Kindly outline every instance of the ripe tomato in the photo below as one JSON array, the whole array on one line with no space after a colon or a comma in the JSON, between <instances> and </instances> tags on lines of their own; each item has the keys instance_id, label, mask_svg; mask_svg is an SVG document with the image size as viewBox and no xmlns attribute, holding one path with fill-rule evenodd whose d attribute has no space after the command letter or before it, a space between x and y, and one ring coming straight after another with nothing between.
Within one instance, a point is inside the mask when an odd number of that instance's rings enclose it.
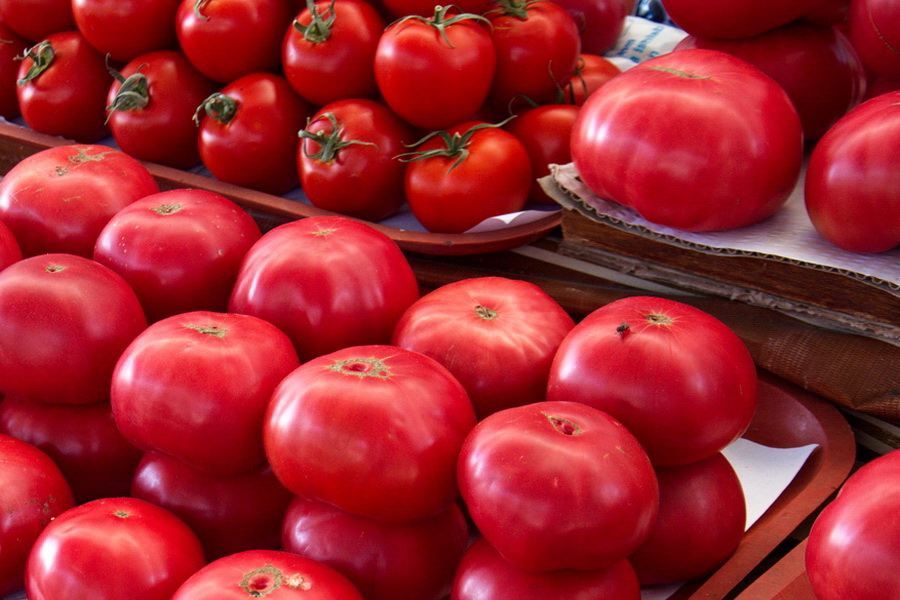
<instances>
[{"instance_id":1,"label":"ripe tomato","mask_svg":"<svg viewBox=\"0 0 900 600\"><path fill-rule=\"evenodd\" d=\"M193 167L200 162L197 130L192 118L198 107L217 88L213 82L199 73L181 52L172 50L157 50L139 56L130 62L116 75L107 95L108 123L115 142L126 153L138 159L182 169Z\"/></svg>"},{"instance_id":2,"label":"ripe tomato","mask_svg":"<svg viewBox=\"0 0 900 600\"><path fill-rule=\"evenodd\" d=\"M158 192L160 187L145 166L125 153L103 145L63 145L42 150L19 161L0 181L0 218L14 234L24 256L61 252L91 258L97 238L104 226L121 209L140 198Z\"/></svg>"},{"instance_id":3,"label":"ripe tomato","mask_svg":"<svg viewBox=\"0 0 900 600\"><path fill-rule=\"evenodd\" d=\"M587 186L599 197L631 207L648 221L685 231L717 231L745 226L767 219L784 204L798 180L803 154L802 128L797 112L783 88L747 62L720 51L701 49L689 49L657 56L627 70L599 88L586 100L572 133L572 154L574 165Z\"/></svg>"},{"instance_id":4,"label":"ripe tomato","mask_svg":"<svg viewBox=\"0 0 900 600\"><path fill-rule=\"evenodd\" d=\"M72 10L71 0L0 0L0 19L6 23L20 36L31 42L38 42L57 32L75 30L75 25Z\"/></svg>"},{"instance_id":5,"label":"ripe tomato","mask_svg":"<svg viewBox=\"0 0 900 600\"><path fill-rule=\"evenodd\" d=\"M214 192L196 189L175 189L148 195L132 203L115 214L99 234L93 252L94 259L120 274L135 291L150 322L189 311L202 310L224 312L242 260L249 249L262 236L259 227L250 215L234 202Z\"/></svg>"},{"instance_id":6,"label":"ripe tomato","mask_svg":"<svg viewBox=\"0 0 900 600\"><path fill-rule=\"evenodd\" d=\"M458 479L461 493L476 528L507 562L527 571L550 571L562 569L592 570L607 567L625 558L647 538L657 514L659 498L656 477L648 457L635 437L610 415L579 402L540 402L499 411L481 420L466 438L459 456Z\"/></svg>"},{"instance_id":7,"label":"ripe tomato","mask_svg":"<svg viewBox=\"0 0 900 600\"><path fill-rule=\"evenodd\" d=\"M286 335L270 323L252 316L204 311L196 311L172 316L152 324L123 351L112 376L111 395L113 415L122 434L134 445L144 450L160 450L178 458L199 470L218 475L233 475L265 463L261 427L266 406L275 387L298 363L293 347Z\"/></svg>"},{"instance_id":8,"label":"ripe tomato","mask_svg":"<svg viewBox=\"0 0 900 600\"><path fill-rule=\"evenodd\" d=\"M121 352L146 326L144 313L136 296L124 279L106 267L86 258L65 254L44 254L21 260L0 272L0 354L0 392L12 397L49 403L84 404L108 400L112 373Z\"/></svg>"},{"instance_id":9,"label":"ripe tomato","mask_svg":"<svg viewBox=\"0 0 900 600\"><path fill-rule=\"evenodd\" d=\"M430 356L446 367L464 385L479 418L505 408L544 400L551 362L562 340L574 326L573 318L551 297L533 283L498 277L483 277L466 279L444 285L419 299L405 312L394 330L392 344Z\"/></svg>"},{"instance_id":10,"label":"ripe tomato","mask_svg":"<svg viewBox=\"0 0 900 600\"><path fill-rule=\"evenodd\" d=\"M433 14L439 3L434 0L380 0L379 5L383 7L390 15L397 19L410 15L414 15L429 16ZM489 7L491 0L463 0L454 4L462 12L471 13L480 15L484 13Z\"/></svg>"},{"instance_id":11,"label":"ripe tomato","mask_svg":"<svg viewBox=\"0 0 900 600\"><path fill-rule=\"evenodd\" d=\"M262 429L267 458L280 481L298 497L326 502L351 513L377 520L406 523L431 517L446 509L458 496L454 467L463 440L475 423L474 411L462 385L438 362L424 355L392 346L352 346L311 360L290 373L274 391Z\"/></svg>"},{"instance_id":12,"label":"ripe tomato","mask_svg":"<svg viewBox=\"0 0 900 600\"><path fill-rule=\"evenodd\" d=\"M621 73L621 69L614 63L603 56L595 54L582 53L579 57L575 72L558 97L558 102L582 106L589 95L615 76Z\"/></svg>"},{"instance_id":13,"label":"ripe tomato","mask_svg":"<svg viewBox=\"0 0 900 600\"><path fill-rule=\"evenodd\" d=\"M205 564L200 540L183 522L167 510L142 500L127 497L98 499L72 508L61 514L43 530L34 545L27 561L25 576L25 590L29 600L58 600L62 598L93 598L99 600L168 600L181 583Z\"/></svg>"},{"instance_id":14,"label":"ripe tomato","mask_svg":"<svg viewBox=\"0 0 900 600\"><path fill-rule=\"evenodd\" d=\"M524 207L531 189L533 179L530 159L526 148L516 137L499 126L477 121L466 121L443 131L431 133L418 143L415 151L403 156L408 162L405 177L405 193L411 212L425 229L432 232L451 233L462 233L490 217L516 212Z\"/></svg>"},{"instance_id":15,"label":"ripe tomato","mask_svg":"<svg viewBox=\"0 0 900 600\"><path fill-rule=\"evenodd\" d=\"M254 315L272 322L291 338L302 361L354 345L387 343L400 316L419 296L418 282L409 262L396 243L385 234L363 223L341 216L308 217L281 225L269 231L249 250L241 267L229 303L229 311Z\"/></svg>"},{"instance_id":16,"label":"ripe tomato","mask_svg":"<svg viewBox=\"0 0 900 600\"><path fill-rule=\"evenodd\" d=\"M900 45L900 6L889 0L854 0L851 5L848 29L851 41L868 70L880 76L900 80L900 57L897 50Z\"/></svg>"},{"instance_id":17,"label":"ripe tomato","mask_svg":"<svg viewBox=\"0 0 900 600\"><path fill-rule=\"evenodd\" d=\"M582 402L609 413L624 424L641 442L656 466L684 465L714 455L745 432L754 413L757 399L757 373L752 357L741 339L721 321L698 309L682 303L661 298L634 296L612 302L599 308L582 320L562 342L551 367L547 396L549 400L568 400Z\"/></svg>"},{"instance_id":18,"label":"ripe tomato","mask_svg":"<svg viewBox=\"0 0 900 600\"><path fill-rule=\"evenodd\" d=\"M559 570L551 572L536 572L523 570L510 564L482 537L478 537L471 545L461 561L454 581L452 595L452 600L503 600L510 597L519 600L595 600L599 599L638 600L642 597L637 577L627 559L623 559L605 568L590 570Z\"/></svg>"},{"instance_id":19,"label":"ripe tomato","mask_svg":"<svg viewBox=\"0 0 900 600\"><path fill-rule=\"evenodd\" d=\"M481 21L487 21L483 17L470 13L451 13L453 6L438 6L432 17L410 16L394 22L387 27L381 36L375 53L374 68L377 85L384 100L401 118L415 126L425 129L443 129L471 118L485 102L494 78L496 63L494 44L490 33Z\"/></svg>"},{"instance_id":20,"label":"ripe tomato","mask_svg":"<svg viewBox=\"0 0 900 600\"><path fill-rule=\"evenodd\" d=\"M18 79L19 63L17 58L22 56L29 46L28 42L17 34L2 21L2 15L0 15L0 117L10 120L20 116L16 83Z\"/></svg>"},{"instance_id":21,"label":"ripe tomato","mask_svg":"<svg viewBox=\"0 0 900 600\"><path fill-rule=\"evenodd\" d=\"M125 63L141 55L155 50L174 49L177 43L175 32L175 14L180 0L162 0L121 2L123 0L72 0L71 7L76 27L96 49L116 62Z\"/></svg>"},{"instance_id":22,"label":"ripe tomato","mask_svg":"<svg viewBox=\"0 0 900 600\"><path fill-rule=\"evenodd\" d=\"M212 475L195 469L178 459L160 452L146 452L136 468L129 494L167 509L180 518L197 534L203 545L207 560L212 560L234 553L254 549L277 549L280 543L281 527L285 512L293 496L278 482L267 464L235 475L223 476Z\"/></svg>"},{"instance_id":23,"label":"ripe tomato","mask_svg":"<svg viewBox=\"0 0 900 600\"><path fill-rule=\"evenodd\" d=\"M109 132L106 122L105 103L110 78L102 55L90 45L79 31L66 31L53 34L27 50L19 66L17 86L17 96L21 115L26 125L38 132L68 138L85 143L93 143L107 136Z\"/></svg>"},{"instance_id":24,"label":"ripe tomato","mask_svg":"<svg viewBox=\"0 0 900 600\"><path fill-rule=\"evenodd\" d=\"M374 5L364 0L320 0L299 13L286 33L282 43L282 64L285 76L300 96L319 107L339 100L353 98L375 98L378 94L374 71L375 52L386 22Z\"/></svg>"},{"instance_id":25,"label":"ripe tomato","mask_svg":"<svg viewBox=\"0 0 900 600\"><path fill-rule=\"evenodd\" d=\"M9 227L0 219L0 271L12 264L23 258L22 252L16 239Z\"/></svg>"},{"instance_id":26,"label":"ripe tomato","mask_svg":"<svg viewBox=\"0 0 900 600\"><path fill-rule=\"evenodd\" d=\"M347 99L337 101L322 107L300 133L301 141L297 161L302 189L311 203L317 207L345 215L376 222L397 212L405 201L404 188L405 164L396 158L415 142L414 130L381 102L367 99Z\"/></svg>"},{"instance_id":27,"label":"ripe tomato","mask_svg":"<svg viewBox=\"0 0 900 600\"><path fill-rule=\"evenodd\" d=\"M175 29L180 48L198 71L218 83L229 83L245 75L257 72L275 72L280 69L281 51L281 41L294 13L294 6L290 0L268 0L261 2L250 0L181 0L175 16Z\"/></svg>"},{"instance_id":28,"label":"ripe tomato","mask_svg":"<svg viewBox=\"0 0 900 600\"><path fill-rule=\"evenodd\" d=\"M331 566L349 578L368 600L394 600L402 598L421 600L443 600L447 598L457 565L468 545L468 525L458 505L454 503L433 518L406 524L388 523L354 515L325 503L295 498L290 505L284 519L282 540L284 549Z\"/></svg>"},{"instance_id":29,"label":"ripe tomato","mask_svg":"<svg viewBox=\"0 0 900 600\"><path fill-rule=\"evenodd\" d=\"M887 251L900 245L900 203L897 198L897 191L900 187L900 174L894 160L900 150L900 89L870 99L845 115L819 140L810 157L805 180L805 202L807 211L816 230L831 243L847 251L870 253Z\"/></svg>"},{"instance_id":30,"label":"ripe tomato","mask_svg":"<svg viewBox=\"0 0 900 600\"><path fill-rule=\"evenodd\" d=\"M701 0L665 0L664 6L669 16L675 24L690 34L705 38L721 38L732 39L745 38L763 33L809 15L821 22L824 17L829 17L839 5L847 4L845 0L734 0L727 3Z\"/></svg>"},{"instance_id":31,"label":"ripe tomato","mask_svg":"<svg viewBox=\"0 0 900 600\"><path fill-rule=\"evenodd\" d=\"M67 481L57 466L49 456L31 444L8 435L0 434L0 489L0 506L4 507L0 515L0 595L5 595L21 588L28 553L40 533L52 520L75 504L72 492Z\"/></svg>"},{"instance_id":32,"label":"ripe tomato","mask_svg":"<svg viewBox=\"0 0 900 600\"><path fill-rule=\"evenodd\" d=\"M275 592L278 598L304 600L363 600L363 597L345 577L330 567L292 553L275 550L258 549L241 552L217 559L199 570L180 586L170 600L242 600L263 597Z\"/></svg>"},{"instance_id":33,"label":"ripe tomato","mask_svg":"<svg viewBox=\"0 0 900 600\"><path fill-rule=\"evenodd\" d=\"M626 17L634 12L638 0L552 0L557 4L563 7L570 13L578 25L582 41L582 50L587 53L602 55L608 51L615 43L622 32L626 22Z\"/></svg>"},{"instance_id":34,"label":"ripe tomato","mask_svg":"<svg viewBox=\"0 0 900 600\"><path fill-rule=\"evenodd\" d=\"M128 495L132 478L142 453L126 441L116 426L108 401L81 405L47 404L8 397L0 401L0 431L35 445L53 459L69 483L78 504L103 497Z\"/></svg>"}]
</instances>

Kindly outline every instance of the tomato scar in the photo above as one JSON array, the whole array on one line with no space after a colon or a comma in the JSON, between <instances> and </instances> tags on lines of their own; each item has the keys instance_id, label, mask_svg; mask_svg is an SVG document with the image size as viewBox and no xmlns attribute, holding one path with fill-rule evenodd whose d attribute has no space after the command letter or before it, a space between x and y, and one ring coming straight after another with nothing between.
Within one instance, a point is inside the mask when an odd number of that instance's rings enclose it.
<instances>
[{"instance_id":1,"label":"tomato scar","mask_svg":"<svg viewBox=\"0 0 900 600\"><path fill-rule=\"evenodd\" d=\"M283 581L282 572L271 564L268 564L260 568L246 573L239 585L251 598L258 598L266 596L282 585Z\"/></svg>"},{"instance_id":2,"label":"tomato scar","mask_svg":"<svg viewBox=\"0 0 900 600\"><path fill-rule=\"evenodd\" d=\"M327 366L328 369L345 375L361 377L389 378L391 374L390 370L382 360L372 357L336 361L332 364Z\"/></svg>"},{"instance_id":3,"label":"tomato scar","mask_svg":"<svg viewBox=\"0 0 900 600\"><path fill-rule=\"evenodd\" d=\"M545 412L540 413L545 416L553 428L558 432L568 436L576 436L584 433L583 429L577 424L569 419L555 416Z\"/></svg>"}]
</instances>

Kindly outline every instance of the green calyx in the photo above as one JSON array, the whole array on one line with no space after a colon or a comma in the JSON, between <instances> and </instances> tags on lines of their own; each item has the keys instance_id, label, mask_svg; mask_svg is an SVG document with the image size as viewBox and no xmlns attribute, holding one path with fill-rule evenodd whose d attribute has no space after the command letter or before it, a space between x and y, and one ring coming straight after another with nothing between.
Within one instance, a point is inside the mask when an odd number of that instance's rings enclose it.
<instances>
[{"instance_id":1,"label":"green calyx","mask_svg":"<svg viewBox=\"0 0 900 600\"><path fill-rule=\"evenodd\" d=\"M193 12L196 18L201 20L208 21L209 17L205 15L201 12L202 5L206 3L207 0L195 0L193 8Z\"/></svg>"},{"instance_id":2,"label":"green calyx","mask_svg":"<svg viewBox=\"0 0 900 600\"><path fill-rule=\"evenodd\" d=\"M25 76L17 80L17 85L23 86L35 79L51 65L55 57L55 54L51 43L45 40L27 49L22 56L15 58L18 60L23 60L27 58L32 60L32 64Z\"/></svg>"},{"instance_id":3,"label":"green calyx","mask_svg":"<svg viewBox=\"0 0 900 600\"><path fill-rule=\"evenodd\" d=\"M413 20L421 22L437 29L441 37L447 44L450 48L454 48L446 33L446 29L451 26L462 21L470 20L474 20L483 22L490 26L491 24L490 20L483 16L472 13L459 13L448 16L448 12L456 8L451 5L446 6L436 5L434 14L431 18L419 15L406 15L393 23L398 24L407 21Z\"/></svg>"},{"instance_id":4,"label":"green calyx","mask_svg":"<svg viewBox=\"0 0 900 600\"><path fill-rule=\"evenodd\" d=\"M106 66L108 71L114 79L118 81L121 85L112 103L105 109L111 113L115 111L123 111L145 108L149 102L149 86L147 78L140 71L146 63L139 66L135 73L126 78L109 64L109 54L106 54Z\"/></svg>"},{"instance_id":5,"label":"green calyx","mask_svg":"<svg viewBox=\"0 0 900 600\"><path fill-rule=\"evenodd\" d=\"M469 154L468 148L475 133L480 130L494 128L501 128L516 116L512 116L499 123L477 123L464 132L458 132L451 134L446 131L435 131L430 133L411 146L416 147L435 137L441 138L445 146L429 150L409 152L394 157L403 162L414 162L437 157L442 157L455 160L447 171L451 171L465 161Z\"/></svg>"},{"instance_id":6,"label":"green calyx","mask_svg":"<svg viewBox=\"0 0 900 600\"><path fill-rule=\"evenodd\" d=\"M302 34L307 42L314 44L322 43L328 40L331 34L332 27L336 17L334 9L335 0L331 0L327 10L320 12L316 10L315 0L307 0L307 7L311 17L311 21L309 25L304 25L295 19L292 25L295 30Z\"/></svg>"},{"instance_id":7,"label":"green calyx","mask_svg":"<svg viewBox=\"0 0 900 600\"><path fill-rule=\"evenodd\" d=\"M237 112L238 102L234 99L222 93L217 92L212 94L204 100L196 110L193 116L194 123L198 126L200 125L200 113L204 111L206 115L224 125L229 123L234 117Z\"/></svg>"},{"instance_id":8,"label":"green calyx","mask_svg":"<svg viewBox=\"0 0 900 600\"><path fill-rule=\"evenodd\" d=\"M338 123L336 116L329 112L320 116L319 119L327 119L331 125L330 131L322 130L312 133L308 129L311 123L307 123L307 128L299 131L298 135L301 139L315 141L319 146L319 150L315 152L309 152L306 144L300 143L305 157L325 163L330 163L334 161L341 149L353 145L377 146L376 144L359 140L343 140L343 126Z\"/></svg>"},{"instance_id":9,"label":"green calyx","mask_svg":"<svg viewBox=\"0 0 900 600\"><path fill-rule=\"evenodd\" d=\"M508 16L523 20L528 19L528 9L540 0L493 0L497 7L486 12L485 15L497 15Z\"/></svg>"}]
</instances>

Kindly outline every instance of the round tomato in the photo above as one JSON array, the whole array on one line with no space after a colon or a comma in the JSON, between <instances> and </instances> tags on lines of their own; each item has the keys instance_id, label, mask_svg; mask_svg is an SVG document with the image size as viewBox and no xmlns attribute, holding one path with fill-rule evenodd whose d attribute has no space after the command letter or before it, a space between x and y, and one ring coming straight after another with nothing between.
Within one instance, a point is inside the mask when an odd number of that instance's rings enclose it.
<instances>
[{"instance_id":1,"label":"round tomato","mask_svg":"<svg viewBox=\"0 0 900 600\"><path fill-rule=\"evenodd\" d=\"M415 140L413 129L381 102L367 99L345 99L323 106L300 133L301 141L297 161L302 190L314 206L344 215L376 221L397 213L404 201L404 180L406 165L397 159Z\"/></svg>"},{"instance_id":2,"label":"round tomato","mask_svg":"<svg viewBox=\"0 0 900 600\"><path fill-rule=\"evenodd\" d=\"M28 42L17 34L2 21L2 15L0 15L0 117L7 119L14 119L20 115L16 83L18 79L19 63L18 59L25 53L29 46Z\"/></svg>"},{"instance_id":3,"label":"round tomato","mask_svg":"<svg viewBox=\"0 0 900 600\"><path fill-rule=\"evenodd\" d=\"M374 5L364 0L320 0L298 14L285 35L282 45L282 65L287 79L300 96L319 107L339 100L353 98L373 98L379 95L374 73L375 52L386 22Z\"/></svg>"},{"instance_id":4,"label":"round tomato","mask_svg":"<svg viewBox=\"0 0 900 600\"><path fill-rule=\"evenodd\" d=\"M900 6L890 0L854 0L851 5L848 29L851 41L868 70L883 77L900 79L900 54L897 50L900 44Z\"/></svg>"},{"instance_id":5,"label":"round tomato","mask_svg":"<svg viewBox=\"0 0 900 600\"><path fill-rule=\"evenodd\" d=\"M127 497L97 499L74 507L57 516L41 533L34 545L27 561L25 576L25 590L29 600L58 600L62 598L90 598L98 600L167 600L188 577L203 566L205 562L199 539L184 523L170 512L146 501Z\"/></svg>"},{"instance_id":6,"label":"round tomato","mask_svg":"<svg viewBox=\"0 0 900 600\"><path fill-rule=\"evenodd\" d=\"M638 0L553 0L553 2L565 8L572 16L579 28L582 44L582 50L588 53L602 55L612 48L625 27L627 16L634 12Z\"/></svg>"},{"instance_id":7,"label":"round tomato","mask_svg":"<svg viewBox=\"0 0 900 600\"><path fill-rule=\"evenodd\" d=\"M28 401L8 397L0 401L0 431L33 444L48 454L55 462L69 482L77 504L103 497L128 495L132 478L142 453L126 441L116 426L108 401L79 405L51 404Z\"/></svg>"},{"instance_id":8,"label":"round tomato","mask_svg":"<svg viewBox=\"0 0 900 600\"><path fill-rule=\"evenodd\" d=\"M20 36L31 42L38 42L55 33L75 29L71 0L0 0L0 18Z\"/></svg>"},{"instance_id":9,"label":"round tomato","mask_svg":"<svg viewBox=\"0 0 900 600\"><path fill-rule=\"evenodd\" d=\"M157 50L136 57L119 72L114 73L114 80L107 94L108 123L115 142L126 153L138 159L182 169L193 167L200 162L197 130L193 117L201 103L215 91L216 85L198 72L181 52L172 50Z\"/></svg>"},{"instance_id":10,"label":"round tomato","mask_svg":"<svg viewBox=\"0 0 900 600\"><path fill-rule=\"evenodd\" d=\"M158 183L143 164L123 152L101 145L64 145L45 149L21 159L0 181L0 219L12 231L24 256L60 252L91 258L100 231L118 211L138 199L159 192Z\"/></svg>"},{"instance_id":11,"label":"round tomato","mask_svg":"<svg viewBox=\"0 0 900 600\"><path fill-rule=\"evenodd\" d=\"M461 561L454 581L452 595L452 600L504 600L511 597L520 600L595 600L599 599L636 600L641 599L641 590L634 570L625 558L605 568L589 570L559 570L551 572L526 571L510 564L482 537L478 537L471 545Z\"/></svg>"},{"instance_id":12,"label":"round tomato","mask_svg":"<svg viewBox=\"0 0 900 600\"><path fill-rule=\"evenodd\" d=\"M111 395L113 415L122 434L134 445L144 450L158 450L179 458L198 470L219 475L237 474L265 463L261 428L266 407L274 388L298 363L292 344L285 334L269 323L253 316L205 311L196 311L172 316L152 324L123 351L112 376Z\"/></svg>"},{"instance_id":13,"label":"round tomato","mask_svg":"<svg viewBox=\"0 0 900 600\"><path fill-rule=\"evenodd\" d=\"M177 43L175 32L175 14L180 0L162 0L121 2L123 0L72 0L71 6L75 23L78 29L95 48L115 61L125 63L141 55L155 50L174 49Z\"/></svg>"},{"instance_id":14,"label":"round tomato","mask_svg":"<svg viewBox=\"0 0 900 600\"><path fill-rule=\"evenodd\" d=\"M357 516L325 503L295 498L291 503L285 516L282 535L284 549L331 566L347 576L368 600L394 600L402 598L421 600L443 600L447 598L457 565L468 545L468 525L458 504L454 503L434 517L412 523L388 523Z\"/></svg>"},{"instance_id":15,"label":"round tomato","mask_svg":"<svg viewBox=\"0 0 900 600\"><path fill-rule=\"evenodd\" d=\"M574 326L573 318L549 295L532 283L499 277L468 278L444 285L419 299L406 311L394 330L392 344L430 356L446 367L464 385L479 418L505 408L544 400L551 362L562 340Z\"/></svg>"},{"instance_id":16,"label":"round tomato","mask_svg":"<svg viewBox=\"0 0 900 600\"><path fill-rule=\"evenodd\" d=\"M819 17L831 14L837 4L844 4L847 0L733 0L729 2L709 2L702 0L664 0L664 6L668 15L675 24L690 34L705 38L718 38L735 39L749 37L763 33L809 15Z\"/></svg>"},{"instance_id":17,"label":"round tomato","mask_svg":"<svg viewBox=\"0 0 900 600\"><path fill-rule=\"evenodd\" d=\"M32 129L41 133L69 138L82 143L93 143L107 136L109 132L106 122L105 101L109 83L109 75L102 55L77 31L65 31L53 34L27 50L19 66L17 85L17 96L22 119Z\"/></svg>"},{"instance_id":18,"label":"round tomato","mask_svg":"<svg viewBox=\"0 0 900 600\"><path fill-rule=\"evenodd\" d=\"M900 91L893 91L868 100L843 117L819 140L810 157L805 180L805 205L814 227L826 240L847 251L868 253L885 252L900 245L900 204L897 193L900 188L900 174L894 159L900 151Z\"/></svg>"},{"instance_id":19,"label":"round tomato","mask_svg":"<svg viewBox=\"0 0 900 600\"><path fill-rule=\"evenodd\" d=\"M755 364L743 341L726 325L711 315L686 304L661 298L634 296L615 301L597 309L580 322L562 342L551 367L547 396L549 400L568 400L582 402L609 413L624 424L641 442L656 466L682 465L710 457L738 438L747 429L756 407L758 382Z\"/></svg>"},{"instance_id":20,"label":"round tomato","mask_svg":"<svg viewBox=\"0 0 900 600\"><path fill-rule=\"evenodd\" d=\"M363 596L345 577L330 567L292 553L276 550L256 549L242 552L220 558L203 567L182 584L170 600L244 600L248 598L259 598L274 593L278 598L302 600L363 600Z\"/></svg>"},{"instance_id":21,"label":"round tomato","mask_svg":"<svg viewBox=\"0 0 900 600\"><path fill-rule=\"evenodd\" d=\"M0 271L23 258L22 252L14 235L7 225L0 219Z\"/></svg>"},{"instance_id":22,"label":"round tomato","mask_svg":"<svg viewBox=\"0 0 900 600\"><path fill-rule=\"evenodd\" d=\"M84 404L108 400L112 373L120 354L146 326L146 319L136 295L121 276L96 261L68 254L45 254L21 260L0 272L0 358L0 392L8 396L49 403Z\"/></svg>"},{"instance_id":23,"label":"round tomato","mask_svg":"<svg viewBox=\"0 0 900 600\"><path fill-rule=\"evenodd\" d=\"M582 106L589 95L622 71L616 64L603 56L594 54L582 53L579 57L575 72L558 96L558 100L562 103L572 104L578 106Z\"/></svg>"},{"instance_id":24,"label":"round tomato","mask_svg":"<svg viewBox=\"0 0 900 600\"><path fill-rule=\"evenodd\" d=\"M288 375L274 391L264 423L263 434L266 454L278 479L298 497L326 502L356 515L391 522L412 522L437 515L458 497L454 466L463 440L475 423L474 411L462 385L438 362L422 354L387 345L349 347L311 360Z\"/></svg>"},{"instance_id":25,"label":"round tomato","mask_svg":"<svg viewBox=\"0 0 900 600\"><path fill-rule=\"evenodd\" d=\"M247 252L261 236L260 228L249 214L231 200L214 192L197 189L175 189L149 195L132 203L115 214L99 234L93 252L94 259L120 274L135 291L150 322L187 311L204 310L224 312L242 260Z\"/></svg>"},{"instance_id":26,"label":"round tomato","mask_svg":"<svg viewBox=\"0 0 900 600\"><path fill-rule=\"evenodd\" d=\"M452 6L437 6L433 17L409 16L394 22L388 26L380 37L374 60L374 69L377 86L385 102L405 121L423 129L442 129L470 119L485 103L494 78L496 63L494 44L488 29L482 22L486 18L470 13L455 13Z\"/></svg>"},{"instance_id":27,"label":"round tomato","mask_svg":"<svg viewBox=\"0 0 900 600\"><path fill-rule=\"evenodd\" d=\"M267 232L248 252L241 266L229 303L229 311L255 315L272 323L290 336L302 361L354 345L387 343L400 316L419 296L418 282L410 264L396 243L385 234L361 222L342 216L308 217L283 224Z\"/></svg>"},{"instance_id":28,"label":"round tomato","mask_svg":"<svg viewBox=\"0 0 900 600\"><path fill-rule=\"evenodd\" d=\"M787 93L776 82L745 61L716 50L688 49L652 58L620 74L598 89L586 100L572 133L573 163L585 183L598 197L631 207L650 222L686 231L715 231L742 227L767 219L783 205L798 182L803 154L803 137L800 119Z\"/></svg>"},{"instance_id":29,"label":"round tomato","mask_svg":"<svg viewBox=\"0 0 900 600\"><path fill-rule=\"evenodd\" d=\"M519 211L525 206L533 181L530 158L524 145L515 136L496 125L468 120L446 130L432 133L418 143L414 152L402 156L408 163L405 175L405 193L410 210L422 226L430 232L462 233L477 225L487 218Z\"/></svg>"},{"instance_id":30,"label":"round tomato","mask_svg":"<svg viewBox=\"0 0 900 600\"><path fill-rule=\"evenodd\" d=\"M34 445L8 435L0 434L0 484L0 506L4 507L0 515L0 595L4 596L21 588L27 557L33 544L42 530L57 516L73 506L75 501L68 482L52 459Z\"/></svg>"},{"instance_id":31,"label":"round tomato","mask_svg":"<svg viewBox=\"0 0 900 600\"><path fill-rule=\"evenodd\" d=\"M151 451L146 453L137 466L130 489L130 495L153 503L167 509L180 518L196 533L202 542L207 560L213 560L233 553L254 549L276 549L280 546L281 527L285 512L293 496L278 482L268 464L233 475L225 476L212 475L195 469L178 459L160 452Z\"/></svg>"},{"instance_id":32,"label":"round tomato","mask_svg":"<svg viewBox=\"0 0 900 600\"><path fill-rule=\"evenodd\" d=\"M656 517L659 502L657 480L650 462L637 439L620 423L602 411L577 402L540 402L503 410L482 419L465 439L459 458L458 479L461 493L476 528L507 562L527 571L550 571L564 569L592 570L607 567L627 557L647 538Z\"/></svg>"}]
</instances>

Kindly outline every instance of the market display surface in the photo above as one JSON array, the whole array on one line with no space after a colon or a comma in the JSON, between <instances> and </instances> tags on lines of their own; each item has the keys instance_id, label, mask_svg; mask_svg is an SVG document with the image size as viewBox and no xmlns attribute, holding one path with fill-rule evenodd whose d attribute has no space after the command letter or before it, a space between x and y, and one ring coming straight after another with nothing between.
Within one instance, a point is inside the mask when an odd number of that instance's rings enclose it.
<instances>
[{"instance_id":1,"label":"market display surface","mask_svg":"<svg viewBox=\"0 0 900 600\"><path fill-rule=\"evenodd\" d=\"M156 0L121 11L106 0L0 0L0 596L3 600L273 598L336 600L700 600L893 600L900 591L900 477L894 425L900 423L898 344L900 237L900 54L900 8L882 0L717 3L706 0L475 0L444 6L421 0ZM745 257L766 283L740 302L748 275L727 277L727 260L702 267L704 253ZM859 456L861 434L847 423L854 410L884 427L877 458ZM844 302L815 296L841 295L840 278L854 281ZM844 381L801 370L831 365ZM786 273L803 274L802 283L771 284ZM676 262L653 264L677 247Z\"/></svg>"}]
</instances>

